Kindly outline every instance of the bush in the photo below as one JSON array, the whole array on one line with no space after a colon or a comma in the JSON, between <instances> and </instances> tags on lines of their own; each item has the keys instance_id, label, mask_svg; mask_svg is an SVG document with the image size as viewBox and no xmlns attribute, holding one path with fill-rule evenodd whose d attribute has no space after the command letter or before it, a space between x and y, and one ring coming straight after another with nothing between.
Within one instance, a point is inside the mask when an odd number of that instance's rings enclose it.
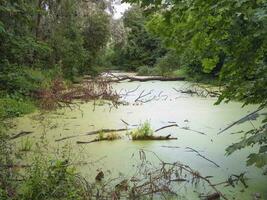
<instances>
[{"instance_id":1,"label":"bush","mask_svg":"<svg viewBox=\"0 0 267 200\"><path fill-rule=\"evenodd\" d=\"M9 94L17 93L28 96L30 95L41 88L46 87L50 84L52 80L55 77L61 76L61 72L58 67L56 67L50 70L45 70L30 68L25 66L9 65L8 65L6 69L0 71L0 90L5 91Z\"/></svg>"},{"instance_id":2,"label":"bush","mask_svg":"<svg viewBox=\"0 0 267 200\"><path fill-rule=\"evenodd\" d=\"M35 106L31 101L23 99L15 99L7 97L8 98L1 98L0 101L0 119L4 119L8 118L17 117L21 116L21 115L30 113L34 111L36 107Z\"/></svg>"},{"instance_id":3,"label":"bush","mask_svg":"<svg viewBox=\"0 0 267 200\"><path fill-rule=\"evenodd\" d=\"M138 68L137 75L142 76L155 76L160 74L158 70L156 68L152 67L144 66L142 66Z\"/></svg>"},{"instance_id":4,"label":"bush","mask_svg":"<svg viewBox=\"0 0 267 200\"><path fill-rule=\"evenodd\" d=\"M36 158L33 164L30 168L26 173L26 180L22 182L18 195L18 199L25 200L31 199L32 200L45 200L49 199L54 200L58 199L71 200L75 200L84 199L84 191L80 181L76 175L75 168L70 165L67 160L56 160L48 161L41 158Z\"/></svg>"},{"instance_id":5,"label":"bush","mask_svg":"<svg viewBox=\"0 0 267 200\"><path fill-rule=\"evenodd\" d=\"M145 138L153 135L153 131L148 121L145 122L138 127L137 129L132 132L131 133L132 139L135 140L139 139L143 139Z\"/></svg>"},{"instance_id":6,"label":"bush","mask_svg":"<svg viewBox=\"0 0 267 200\"><path fill-rule=\"evenodd\" d=\"M160 74L160 75L164 76L168 76L172 74L173 71L179 68L180 64L179 58L178 57L173 51L169 51L165 56L158 59L155 65L155 66Z\"/></svg>"}]
</instances>

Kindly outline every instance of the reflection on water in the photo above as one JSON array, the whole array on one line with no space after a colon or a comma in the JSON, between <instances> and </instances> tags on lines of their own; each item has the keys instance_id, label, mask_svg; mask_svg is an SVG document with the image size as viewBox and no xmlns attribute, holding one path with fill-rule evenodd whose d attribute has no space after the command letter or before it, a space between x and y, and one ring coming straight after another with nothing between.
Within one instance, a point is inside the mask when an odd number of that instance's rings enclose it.
<instances>
[{"instance_id":1,"label":"reflection on water","mask_svg":"<svg viewBox=\"0 0 267 200\"><path fill-rule=\"evenodd\" d=\"M48 142L50 152L66 144L70 145L74 151L76 156L73 160L89 163L78 167L80 171L89 178L95 177L97 169L113 172L110 176L116 176L120 174L127 176L131 175L134 170L135 163L139 161L137 156L132 155L137 154L139 149L146 149L154 152L163 160L170 162L180 161L191 166L205 176L213 176L212 181L216 183L225 180L232 174L239 174L246 171L249 186L246 190L242 185L236 188L222 188L229 196L238 199L252 199L254 193L258 192L267 200L267 177L262 175L262 171L254 167L247 167L245 162L248 154L257 150L250 148L237 152L226 158L225 153L225 148L238 140L242 135L241 130L249 130L253 126L248 122L241 123L219 135L217 133L222 129L249 113L257 109L257 105L251 105L241 109L242 103L234 102L214 106L215 98L204 98L180 93L175 90L189 84L185 82L155 82L129 82L114 84L114 88L122 95L122 99L128 103L115 108L107 104L100 104L94 107L93 103L80 104L79 109L71 110L66 109L43 115L41 121L32 120L40 115L37 114L29 115L18 119L18 124L15 131L35 131L30 137L36 140L40 139L46 122L49 122L50 128L45 130L45 138ZM166 135L170 134L179 140L161 141L132 141L122 132L123 139L110 142L101 142L82 145L76 144L76 141L88 141L96 136L85 136L85 132L106 128L112 129L125 128L127 122L129 128L133 128L147 119L154 130L174 122L180 126L164 129L156 133L160 135ZM218 167L199 156L194 152L188 151L187 147L195 149L205 156L219 165ZM187 189L189 199L198 199L197 194ZM56 139L73 135L78 135L73 138L59 142L55 142ZM250 121L258 127L263 116L259 115L258 119ZM148 159L155 160L152 155L148 154ZM205 133L206 135L200 134L196 131ZM195 131L185 130L188 128Z\"/></svg>"}]
</instances>

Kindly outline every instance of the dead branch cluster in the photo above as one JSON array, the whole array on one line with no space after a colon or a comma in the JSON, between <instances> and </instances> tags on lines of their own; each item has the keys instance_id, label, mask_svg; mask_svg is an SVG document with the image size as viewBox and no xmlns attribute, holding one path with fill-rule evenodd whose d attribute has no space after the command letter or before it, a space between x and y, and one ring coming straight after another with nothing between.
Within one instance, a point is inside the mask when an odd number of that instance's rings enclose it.
<instances>
[{"instance_id":1,"label":"dead branch cluster","mask_svg":"<svg viewBox=\"0 0 267 200\"><path fill-rule=\"evenodd\" d=\"M53 109L59 107L70 107L74 104L72 100L81 100L85 101L101 99L110 101L114 104L117 104L119 99L119 95L114 91L110 83L106 80L100 77L100 78L88 80L78 85L73 85L69 86L64 83L61 79L57 79L53 81L51 86L47 89L42 89L37 92L37 96L40 100L40 104L42 108L47 109Z\"/></svg>"},{"instance_id":2,"label":"dead branch cluster","mask_svg":"<svg viewBox=\"0 0 267 200\"><path fill-rule=\"evenodd\" d=\"M187 165L177 162L172 163L163 161L156 153L146 150L140 150L138 153L140 163L136 167L136 172L130 177L119 177L106 180L104 172L100 171L96 176L96 184L91 185L87 188L91 196L97 199L152 199L156 198L165 199L169 199L172 197L178 197L183 195L179 193L179 188L184 187L195 187L199 189L202 185L204 191L208 190L208 193L199 193L199 198L212 200L219 199L228 199L226 195L221 192L217 187L218 185L227 186L235 186L240 180L244 181L244 173L230 176L227 180L217 184L213 184L211 181L212 176L204 176ZM146 159L148 153L155 157L158 161L158 164L152 163Z\"/></svg>"},{"instance_id":3,"label":"dead branch cluster","mask_svg":"<svg viewBox=\"0 0 267 200\"><path fill-rule=\"evenodd\" d=\"M196 96L205 97L219 97L221 94L221 92L217 90L213 90L215 89L211 87L198 84L193 84L185 88L179 89L173 88L176 92L184 94L188 94L192 96Z\"/></svg>"}]
</instances>

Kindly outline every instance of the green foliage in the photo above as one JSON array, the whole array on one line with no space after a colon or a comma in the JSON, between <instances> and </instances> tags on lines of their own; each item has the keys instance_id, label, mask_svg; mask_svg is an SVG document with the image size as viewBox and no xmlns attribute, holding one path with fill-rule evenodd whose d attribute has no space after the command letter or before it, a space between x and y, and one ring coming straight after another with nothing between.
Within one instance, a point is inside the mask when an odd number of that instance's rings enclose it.
<instances>
[{"instance_id":1,"label":"green foliage","mask_svg":"<svg viewBox=\"0 0 267 200\"><path fill-rule=\"evenodd\" d=\"M253 153L248 156L247 163L249 165L253 165L254 163L256 167L264 167L267 163L267 153L266 155L267 149L267 145L266 147L267 139L267 129L266 124L257 129L253 129L245 133L245 134L239 142L233 144L226 149L227 155L229 155L238 150L248 147L248 146L252 147L256 145L260 147L259 148L258 153Z\"/></svg>"},{"instance_id":2,"label":"green foliage","mask_svg":"<svg viewBox=\"0 0 267 200\"><path fill-rule=\"evenodd\" d=\"M147 121L142 124L135 130L131 132L131 136L133 140L142 139L147 138L145 137L151 136L153 135L153 131L151 127L149 122Z\"/></svg>"},{"instance_id":3,"label":"green foliage","mask_svg":"<svg viewBox=\"0 0 267 200\"><path fill-rule=\"evenodd\" d=\"M0 125L0 162L2 166L6 166L11 165L13 164L13 160L11 158L12 149L10 143L7 141L9 141L9 137L6 133L7 127L3 122L1 118ZM12 190L13 188L13 183L10 179L14 176L12 171L8 168L6 167L0 167L0 199L5 199L3 200L9 199L9 196L8 191Z\"/></svg>"},{"instance_id":4,"label":"green foliage","mask_svg":"<svg viewBox=\"0 0 267 200\"><path fill-rule=\"evenodd\" d=\"M120 138L119 134L114 132L107 134L107 138L106 136L107 140L111 141L114 140L115 140Z\"/></svg>"},{"instance_id":5,"label":"green foliage","mask_svg":"<svg viewBox=\"0 0 267 200\"><path fill-rule=\"evenodd\" d=\"M133 7L124 14L123 22L126 29L127 35L126 44L121 48L114 46L115 55L113 61L114 65L118 66L122 69L131 70L135 70L141 66L153 66L158 58L165 54L165 48L163 48L159 39L151 34L146 30L145 25L146 21L148 20L146 16L144 16L141 9L137 7Z\"/></svg>"},{"instance_id":6,"label":"green foliage","mask_svg":"<svg viewBox=\"0 0 267 200\"><path fill-rule=\"evenodd\" d=\"M164 76L168 76L172 74L174 70L178 69L180 66L180 58L179 60L177 56L173 51L169 51L166 55L158 59L155 65L155 66L158 70L160 74L160 75Z\"/></svg>"},{"instance_id":7,"label":"green foliage","mask_svg":"<svg viewBox=\"0 0 267 200\"><path fill-rule=\"evenodd\" d=\"M20 149L18 150L23 151L30 151L31 150L33 146L33 143L29 138L28 136L26 139L24 138L21 140Z\"/></svg>"},{"instance_id":8,"label":"green foliage","mask_svg":"<svg viewBox=\"0 0 267 200\"><path fill-rule=\"evenodd\" d=\"M102 131L98 133L98 138L99 140L103 140L104 138L104 132Z\"/></svg>"},{"instance_id":9,"label":"green foliage","mask_svg":"<svg viewBox=\"0 0 267 200\"><path fill-rule=\"evenodd\" d=\"M139 68L138 66L137 75L140 76L155 76L160 74L158 69L154 67L144 66L140 66Z\"/></svg>"},{"instance_id":10,"label":"green foliage","mask_svg":"<svg viewBox=\"0 0 267 200\"><path fill-rule=\"evenodd\" d=\"M32 199L33 200L59 199L73 200L79 199L83 199L83 188L79 185L80 183L76 177L76 173L74 168L69 165L68 160L56 160L46 161L40 158L36 158L32 166L26 173L26 180L22 182L18 196L19 199L24 200Z\"/></svg>"},{"instance_id":11,"label":"green foliage","mask_svg":"<svg viewBox=\"0 0 267 200\"><path fill-rule=\"evenodd\" d=\"M85 39L84 46L94 57L107 43L109 38L109 18L107 14L102 12L96 12L87 18L85 23L85 27L83 31L84 41Z\"/></svg>"},{"instance_id":12,"label":"green foliage","mask_svg":"<svg viewBox=\"0 0 267 200\"><path fill-rule=\"evenodd\" d=\"M73 0L57 1L48 1L44 0L32 1L21 1L17 0L11 1L4 0L0 2L0 90L4 90L10 93L17 92L28 96L33 94L45 82L49 82L51 77L44 76L38 72L53 71L56 67L61 73L56 76L63 76L68 79L74 80L75 76L79 76L85 73L93 73L97 71L92 69L98 53L106 44L109 38L109 18L105 12L103 6L97 6L92 2L86 2ZM83 8L87 4L91 4L89 16L87 8Z\"/></svg>"},{"instance_id":13,"label":"green foliage","mask_svg":"<svg viewBox=\"0 0 267 200\"><path fill-rule=\"evenodd\" d=\"M8 98L0 98L0 119L3 119L1 120L8 118L16 117L33 112L35 110L35 106L34 105L31 101L23 99L16 99L10 98L6 97Z\"/></svg>"}]
</instances>

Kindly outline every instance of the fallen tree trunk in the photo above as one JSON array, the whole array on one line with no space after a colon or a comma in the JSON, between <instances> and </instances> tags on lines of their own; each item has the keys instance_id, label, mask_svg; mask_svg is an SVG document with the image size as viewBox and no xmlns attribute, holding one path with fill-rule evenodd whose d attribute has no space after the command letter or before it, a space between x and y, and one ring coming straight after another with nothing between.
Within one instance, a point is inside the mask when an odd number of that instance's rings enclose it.
<instances>
[{"instance_id":1,"label":"fallen tree trunk","mask_svg":"<svg viewBox=\"0 0 267 200\"><path fill-rule=\"evenodd\" d=\"M146 136L133 139L134 140L177 140L177 138L175 137L171 137L170 133L169 135L165 136L152 136L154 135L150 136Z\"/></svg>"},{"instance_id":2,"label":"fallen tree trunk","mask_svg":"<svg viewBox=\"0 0 267 200\"><path fill-rule=\"evenodd\" d=\"M145 78L133 77L129 77L127 78L131 81L129 82L136 81L144 82L149 81L182 81L186 79L183 77L149 77Z\"/></svg>"},{"instance_id":3,"label":"fallen tree trunk","mask_svg":"<svg viewBox=\"0 0 267 200\"><path fill-rule=\"evenodd\" d=\"M160 76L144 77L138 77L122 76L117 76L113 75L112 77L116 79L112 79L108 81L111 82L118 82L128 80L130 82L137 81L141 82L152 81L184 81L185 79L185 77L164 77Z\"/></svg>"},{"instance_id":4,"label":"fallen tree trunk","mask_svg":"<svg viewBox=\"0 0 267 200\"><path fill-rule=\"evenodd\" d=\"M89 135L93 135L101 133L107 133L116 132L120 132L128 130L127 128L123 128L119 129L102 129L94 131L88 132L84 134L76 135L69 136L54 140L57 142L72 138L83 136Z\"/></svg>"}]
</instances>

